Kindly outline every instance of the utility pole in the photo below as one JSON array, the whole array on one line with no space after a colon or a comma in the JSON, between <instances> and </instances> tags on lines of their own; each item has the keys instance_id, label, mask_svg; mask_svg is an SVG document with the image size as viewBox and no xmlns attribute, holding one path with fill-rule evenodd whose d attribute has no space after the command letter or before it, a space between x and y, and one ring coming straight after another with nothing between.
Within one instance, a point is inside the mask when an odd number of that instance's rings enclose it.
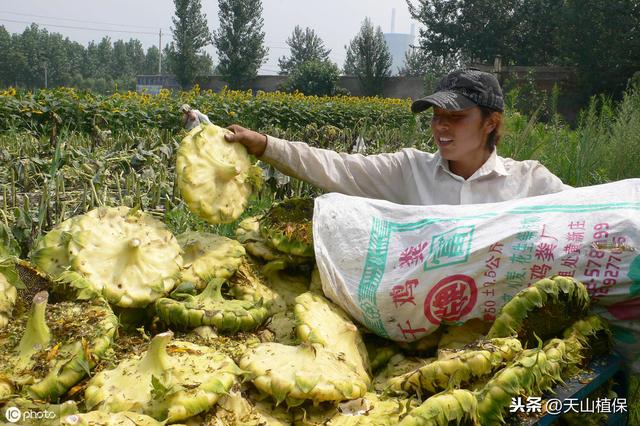
<instances>
[{"instance_id":1,"label":"utility pole","mask_svg":"<svg viewBox=\"0 0 640 426\"><path fill-rule=\"evenodd\" d=\"M162 31L160 28L159 33L159 47L158 45L159 51L159 58L158 75L161 75L162 73Z\"/></svg>"},{"instance_id":2,"label":"utility pole","mask_svg":"<svg viewBox=\"0 0 640 426\"><path fill-rule=\"evenodd\" d=\"M48 87L47 70L47 62L44 62L44 81L45 89L49 88Z\"/></svg>"}]
</instances>

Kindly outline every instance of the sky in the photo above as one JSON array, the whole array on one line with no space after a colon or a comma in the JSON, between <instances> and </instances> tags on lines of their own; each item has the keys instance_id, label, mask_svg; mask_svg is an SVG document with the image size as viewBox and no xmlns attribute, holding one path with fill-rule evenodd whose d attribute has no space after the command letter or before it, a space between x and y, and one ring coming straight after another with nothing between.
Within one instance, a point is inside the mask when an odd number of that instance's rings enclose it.
<instances>
[{"instance_id":1,"label":"sky","mask_svg":"<svg viewBox=\"0 0 640 426\"><path fill-rule=\"evenodd\" d=\"M11 33L21 33L32 21L52 32L57 32L86 46L91 40L98 41L106 34L113 40L136 38L141 41L145 49L158 43L160 28L163 34L163 45L171 39L172 17L174 13L173 0L24 0L18 1L0 0L0 23ZM392 9L395 9L395 33L409 33L412 21L405 0L262 0L265 38L265 43L269 50L268 62L260 69L259 74L277 74L279 57L290 54L286 42L296 25L312 28L324 41L327 48L331 49L330 59L342 67L346 56L345 47L358 32L363 20L368 17L386 33L391 32ZM217 0L201 0L202 8L213 31L219 27ZM217 65L217 56L212 45L206 48Z\"/></svg>"}]
</instances>

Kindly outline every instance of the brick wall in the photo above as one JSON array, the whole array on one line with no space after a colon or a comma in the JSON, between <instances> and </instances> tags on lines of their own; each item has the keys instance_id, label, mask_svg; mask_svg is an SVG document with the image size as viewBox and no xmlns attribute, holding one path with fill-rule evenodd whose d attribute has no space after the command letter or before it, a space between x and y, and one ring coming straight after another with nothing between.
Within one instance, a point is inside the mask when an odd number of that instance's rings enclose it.
<instances>
[{"instance_id":1,"label":"brick wall","mask_svg":"<svg viewBox=\"0 0 640 426\"><path fill-rule=\"evenodd\" d=\"M414 99L423 96L423 77L390 77L385 83L382 96L393 98L410 98ZM153 76L141 75L137 77L137 87L140 92L146 87L150 87L157 85L170 89L177 89L178 85L172 76ZM278 87L286 81L287 76L259 76L252 81L251 90L268 92L278 90ZM364 96L357 78L352 76L341 76L337 86L347 89L352 96ZM219 91L227 84L219 76L210 76L197 79L197 82L202 89L210 89L214 91Z\"/></svg>"}]
</instances>

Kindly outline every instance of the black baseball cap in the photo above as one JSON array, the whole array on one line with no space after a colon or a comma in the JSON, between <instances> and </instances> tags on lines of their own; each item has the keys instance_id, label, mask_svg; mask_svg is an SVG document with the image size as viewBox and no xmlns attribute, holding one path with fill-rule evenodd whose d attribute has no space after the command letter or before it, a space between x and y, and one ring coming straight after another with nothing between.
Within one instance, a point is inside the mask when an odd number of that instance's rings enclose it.
<instances>
[{"instance_id":1,"label":"black baseball cap","mask_svg":"<svg viewBox=\"0 0 640 426\"><path fill-rule=\"evenodd\" d=\"M483 106L500 112L504 111L504 101L499 82L493 74L474 69L465 69L451 72L440 81L433 94L414 101L411 107L412 112L419 113L433 106L452 111L458 111L477 106Z\"/></svg>"}]
</instances>

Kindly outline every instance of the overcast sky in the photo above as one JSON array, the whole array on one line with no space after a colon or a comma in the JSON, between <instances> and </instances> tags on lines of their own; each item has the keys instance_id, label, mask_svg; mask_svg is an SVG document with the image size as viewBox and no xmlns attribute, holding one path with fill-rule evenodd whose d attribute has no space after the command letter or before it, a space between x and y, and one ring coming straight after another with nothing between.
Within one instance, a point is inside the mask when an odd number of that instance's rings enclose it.
<instances>
[{"instance_id":1,"label":"overcast sky","mask_svg":"<svg viewBox=\"0 0 640 426\"><path fill-rule=\"evenodd\" d=\"M35 22L53 32L58 32L85 45L92 40L98 41L105 35L110 36L112 40L138 38L146 48L158 44L158 31L162 28L164 44L171 39L171 19L174 13L173 0L25 0L15 1L1 0L0 5L0 23L11 33L22 32L28 23ZM290 53L285 42L296 25L313 28L332 51L330 57L342 68L345 58L345 46L357 33L364 18L368 17L386 33L391 31L392 8L396 10L395 33L410 33L411 21L406 0L262 0L266 44L269 48L269 60L261 69L260 74L277 74L277 58ZM219 28L217 0L200 0L211 29ZM207 50L213 57L216 64L218 59L211 45Z\"/></svg>"}]
</instances>

